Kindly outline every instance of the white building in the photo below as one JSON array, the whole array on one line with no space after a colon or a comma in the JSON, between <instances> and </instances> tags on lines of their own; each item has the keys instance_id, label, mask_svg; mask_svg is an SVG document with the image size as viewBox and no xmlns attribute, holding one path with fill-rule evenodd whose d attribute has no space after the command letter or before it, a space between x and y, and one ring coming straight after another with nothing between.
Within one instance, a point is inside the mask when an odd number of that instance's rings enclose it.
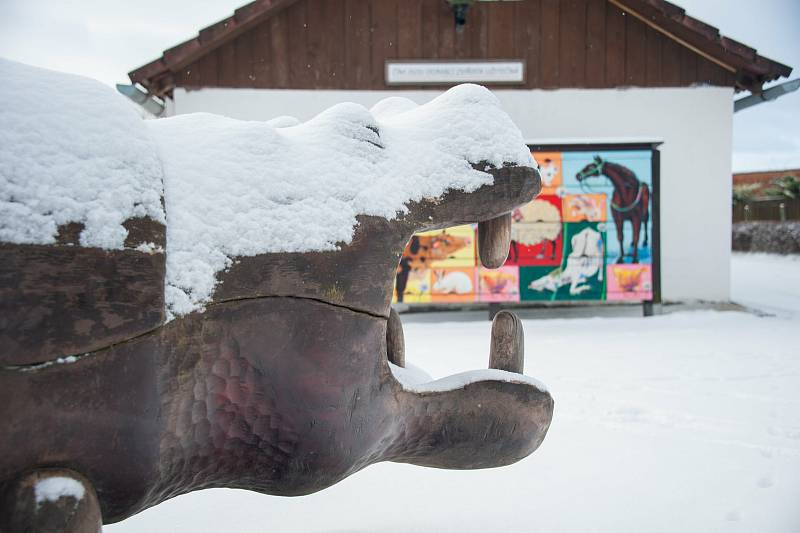
<instances>
[{"instance_id":1,"label":"white building","mask_svg":"<svg viewBox=\"0 0 800 533\"><path fill-rule=\"evenodd\" d=\"M718 31L663 0L532 0L468 3L440 0L382 0L373 2L336 0L275 0L248 4L227 19L200 31L197 37L165 51L162 57L129 73L132 81L165 101L166 115L205 111L253 121L288 115L304 120L334 104L349 100L369 107L387 96L402 95L422 104L456 82L475 81L491 88L532 145L613 145L658 143L660 155L659 226L661 296L665 301L686 300L728 301L730 293L731 161L733 98L737 91L759 92L765 82L789 75L791 68L758 55L754 49L719 35Z\"/></svg>"}]
</instances>

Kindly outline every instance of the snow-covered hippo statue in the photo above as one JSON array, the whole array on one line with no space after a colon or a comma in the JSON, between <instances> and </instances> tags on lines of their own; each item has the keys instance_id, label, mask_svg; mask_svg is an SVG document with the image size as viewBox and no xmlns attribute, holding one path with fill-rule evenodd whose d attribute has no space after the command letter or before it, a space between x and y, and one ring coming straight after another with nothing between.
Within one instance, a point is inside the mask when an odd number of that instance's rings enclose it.
<instances>
[{"instance_id":1,"label":"snow-covered hippo statue","mask_svg":"<svg viewBox=\"0 0 800 533\"><path fill-rule=\"evenodd\" d=\"M520 323L510 312L497 315L487 347L490 368L431 381L405 365L402 327L390 306L395 268L412 233L477 221L482 264L497 268L510 247L510 212L539 193L540 179L520 134L491 93L475 85L458 86L421 107L399 97L385 100L369 110L356 104L340 104L303 123L285 117L272 123L239 121L208 114L143 121L131 104L95 81L0 61L0 375L0 530L94 531L177 495L209 487L238 487L275 495L304 495L323 489L377 461L396 461L441 468L468 469L507 465L528 456L541 444L551 421L554 402L541 383L523 375L523 335Z\"/></svg>"}]
</instances>

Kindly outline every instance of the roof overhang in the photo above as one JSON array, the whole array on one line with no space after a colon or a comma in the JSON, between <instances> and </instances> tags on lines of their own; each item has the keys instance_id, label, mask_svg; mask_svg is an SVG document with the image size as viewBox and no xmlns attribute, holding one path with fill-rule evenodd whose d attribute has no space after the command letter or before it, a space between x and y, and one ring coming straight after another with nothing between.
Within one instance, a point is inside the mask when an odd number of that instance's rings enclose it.
<instances>
[{"instance_id":1,"label":"roof overhang","mask_svg":"<svg viewBox=\"0 0 800 533\"><path fill-rule=\"evenodd\" d=\"M763 84L790 75L792 68L757 54L755 49L720 34L718 29L690 16L681 8L664 0L607 0L613 5L671 39L731 73L735 78L735 89L751 91L755 94L761 93ZM233 15L201 30L196 37L166 50L160 58L130 72L129 77L133 83L142 85L151 94L162 98L169 95L175 86L174 74L197 59L233 39L297 1L293 0L256 0L236 10Z\"/></svg>"},{"instance_id":2,"label":"roof overhang","mask_svg":"<svg viewBox=\"0 0 800 533\"><path fill-rule=\"evenodd\" d=\"M755 49L720 34L718 29L688 15L682 8L664 0L607 0L612 4L678 43L735 75L737 90L746 90L756 93L761 92L763 84L791 74L793 68L759 55Z\"/></svg>"},{"instance_id":3,"label":"roof overhang","mask_svg":"<svg viewBox=\"0 0 800 533\"><path fill-rule=\"evenodd\" d=\"M164 51L162 57L127 73L133 84L140 84L152 94L162 98L170 94L175 85L173 74L200 57L235 38L254 26L294 3L298 0L256 0L236 10L233 15L201 30L197 36Z\"/></svg>"}]
</instances>

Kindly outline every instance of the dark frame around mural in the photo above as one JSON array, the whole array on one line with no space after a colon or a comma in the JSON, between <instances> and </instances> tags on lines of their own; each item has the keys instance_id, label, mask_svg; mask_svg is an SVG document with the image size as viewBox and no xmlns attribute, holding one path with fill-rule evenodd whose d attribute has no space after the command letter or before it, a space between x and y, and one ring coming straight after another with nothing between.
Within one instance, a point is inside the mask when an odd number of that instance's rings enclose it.
<instances>
[{"instance_id":1,"label":"dark frame around mural","mask_svg":"<svg viewBox=\"0 0 800 533\"><path fill-rule=\"evenodd\" d=\"M533 152L558 152L593 151L624 151L647 150L651 152L652 207L652 215L651 219L652 229L652 298L642 302L644 309L644 314L648 316L654 314L653 305L661 305L662 301L660 227L660 152L659 147L663 144L661 140L650 142L614 143L566 143L554 144L540 143L528 144L529 149Z\"/></svg>"},{"instance_id":2,"label":"dark frame around mural","mask_svg":"<svg viewBox=\"0 0 800 533\"><path fill-rule=\"evenodd\" d=\"M395 300L419 308L440 304L489 304L490 314L504 307L539 305L612 302L642 303L645 316L655 313L654 305L661 303L660 205L660 142L617 143L528 144L540 167L543 187L540 196L513 212L512 243L508 258L501 268L493 271L482 268L477 260L475 227L467 225L416 235L406 248L399 269Z\"/></svg>"}]
</instances>

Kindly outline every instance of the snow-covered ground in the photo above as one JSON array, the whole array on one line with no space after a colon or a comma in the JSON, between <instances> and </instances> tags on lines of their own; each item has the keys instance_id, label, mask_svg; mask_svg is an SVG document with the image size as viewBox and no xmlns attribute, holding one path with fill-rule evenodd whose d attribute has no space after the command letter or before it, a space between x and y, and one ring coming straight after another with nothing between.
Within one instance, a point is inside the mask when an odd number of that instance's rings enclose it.
<instances>
[{"instance_id":1,"label":"snow-covered ground","mask_svg":"<svg viewBox=\"0 0 800 533\"><path fill-rule=\"evenodd\" d=\"M650 318L614 318L525 320L527 373L546 382L557 404L553 424L541 448L529 458L509 467L480 471L446 471L399 464L377 464L320 493L302 498L281 498L234 490L207 490L179 497L105 530L112 532L477 532L677 532L800 532L800 259L758 255L733 256L733 299L773 316L739 312L686 312ZM436 377L487 366L490 322L437 322L432 314L425 322L410 321L405 326L408 359Z\"/></svg>"},{"instance_id":2,"label":"snow-covered ground","mask_svg":"<svg viewBox=\"0 0 800 533\"><path fill-rule=\"evenodd\" d=\"M800 256L779 256L767 254L734 254L732 265L732 298L736 302L761 311L783 317L794 317L800 319Z\"/></svg>"}]
</instances>

